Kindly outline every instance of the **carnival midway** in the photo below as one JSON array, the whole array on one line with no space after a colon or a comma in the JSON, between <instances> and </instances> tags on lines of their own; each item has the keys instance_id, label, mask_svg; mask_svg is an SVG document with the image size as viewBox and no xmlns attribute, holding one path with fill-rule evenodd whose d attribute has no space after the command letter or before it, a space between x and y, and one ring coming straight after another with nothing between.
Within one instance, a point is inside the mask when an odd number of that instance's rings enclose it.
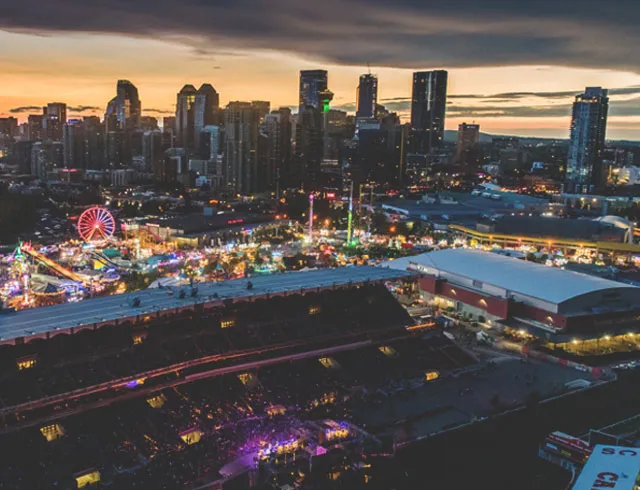
<instances>
[{"instance_id":1,"label":"carnival midway","mask_svg":"<svg viewBox=\"0 0 640 490\"><path fill-rule=\"evenodd\" d=\"M347 230L340 230L322 215L314 214L314 198L311 194L306 222L291 220L284 214L264 217L231 213L182 217L155 220L119 219L106 206L91 206L55 225L60 230L56 237L32 237L0 251L0 298L4 312L78 301L89 298L132 292L149 288L168 288L208 281L218 281L256 276L294 270L316 269L373 263L412 252L405 238L371 234L366 214L356 223L350 206ZM422 245L433 245L433 239L427 237L421 240ZM195 227L197 232L187 233Z\"/></svg>"}]
</instances>

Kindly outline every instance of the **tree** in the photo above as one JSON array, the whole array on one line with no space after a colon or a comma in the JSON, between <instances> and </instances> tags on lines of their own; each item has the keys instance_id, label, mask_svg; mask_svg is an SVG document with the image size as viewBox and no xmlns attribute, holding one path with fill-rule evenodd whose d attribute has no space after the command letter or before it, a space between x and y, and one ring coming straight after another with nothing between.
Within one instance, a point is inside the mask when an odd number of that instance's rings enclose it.
<instances>
[{"instance_id":1,"label":"tree","mask_svg":"<svg viewBox=\"0 0 640 490\"><path fill-rule=\"evenodd\" d=\"M15 242L21 234L33 232L38 218L37 211L37 207L40 197L28 196L10 192L8 186L4 185L0 187L0 242L8 243Z\"/></svg>"}]
</instances>

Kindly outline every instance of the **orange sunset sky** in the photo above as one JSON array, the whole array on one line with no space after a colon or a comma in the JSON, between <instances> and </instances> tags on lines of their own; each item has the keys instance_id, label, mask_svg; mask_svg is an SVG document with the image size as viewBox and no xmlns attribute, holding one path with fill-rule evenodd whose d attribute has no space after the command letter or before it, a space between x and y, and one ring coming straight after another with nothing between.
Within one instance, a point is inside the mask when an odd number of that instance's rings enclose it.
<instances>
[{"instance_id":1,"label":"orange sunset sky","mask_svg":"<svg viewBox=\"0 0 640 490\"><path fill-rule=\"evenodd\" d=\"M220 92L222 105L232 100L270 100L273 107L297 105L298 70L323 67L329 71L329 87L336 94L332 106L353 112L358 76L368 71L366 64L338 63L316 55L277 50L216 46L209 49L198 49L174 36L141 37L128 34L106 34L56 31L52 32L6 31L0 31L0 116L15 116L22 120L38 106L55 101L64 102L73 107L89 107L81 112L70 111L70 117L94 114L102 116L107 102L114 95L117 78L129 79L138 87L145 114L161 117L174 111L176 93L185 82L197 85L208 81ZM607 68L588 68L531 64L524 66L513 63L497 66L457 67L425 65L397 68L371 65L370 70L379 76L379 102L400 113L404 122L408 120L408 98L411 94L411 73L416 70L442 68L449 70L447 129L455 129L460 122L479 122L484 133L568 137L572 95L588 86L601 86L613 89L607 137L611 139L640 139L640 75L630 70Z\"/></svg>"}]
</instances>

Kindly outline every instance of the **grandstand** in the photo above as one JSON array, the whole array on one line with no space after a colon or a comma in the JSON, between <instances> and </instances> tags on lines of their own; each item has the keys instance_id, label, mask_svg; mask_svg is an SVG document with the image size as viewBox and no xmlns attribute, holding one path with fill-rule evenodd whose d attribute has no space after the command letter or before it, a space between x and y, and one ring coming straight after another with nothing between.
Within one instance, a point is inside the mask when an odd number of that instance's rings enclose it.
<instances>
[{"instance_id":1,"label":"grandstand","mask_svg":"<svg viewBox=\"0 0 640 490\"><path fill-rule=\"evenodd\" d=\"M322 442L327 436L309 436L320 425L333 434L359 434L341 450L361 455L364 433L348 425L347 420L358 422L350 413L352 404L368 403L379 393L410 382L424 383L426 372L453 373L475 362L438 332L416 333L407 329L413 321L383 283L392 280L412 280L410 275L382 269L354 268L256 278L248 291L245 280L204 287L210 304L195 308L174 309L140 322L119 322L106 328L88 328L72 335L59 335L0 345L0 446L13 449L0 466L0 489L77 488L87 482L119 489L156 488L197 488L218 480L224 489L236 474L228 468L255 468L252 457L269 447L288 441L265 466L282 477L290 478L291 471L277 473L283 462L279 451L296 451L296 469L307 475L312 466L300 463L336 450L333 443ZM176 301L149 294L142 299L164 307ZM219 292L214 302L208 287ZM340 422L319 423L326 418Z\"/></svg>"},{"instance_id":2,"label":"grandstand","mask_svg":"<svg viewBox=\"0 0 640 490\"><path fill-rule=\"evenodd\" d=\"M390 281L410 277L410 273L373 267L352 267L352 268L309 271L305 273L287 273L251 278L252 288L248 288L248 280L200 283L193 287L144 290L140 292L100 298L76 303L70 303L0 315L0 344L28 341L39 338L46 339L62 333L76 333L84 329L93 329L108 325L115 325L176 314L189 310L217 308L226 301L246 301L263 298L343 287L361 283Z\"/></svg>"}]
</instances>

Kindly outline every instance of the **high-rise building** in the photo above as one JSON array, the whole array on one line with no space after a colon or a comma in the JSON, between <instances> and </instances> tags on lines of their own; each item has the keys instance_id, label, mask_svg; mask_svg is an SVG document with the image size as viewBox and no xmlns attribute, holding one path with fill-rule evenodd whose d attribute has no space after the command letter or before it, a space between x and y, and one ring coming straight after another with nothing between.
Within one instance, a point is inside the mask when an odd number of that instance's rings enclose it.
<instances>
[{"instance_id":1,"label":"high-rise building","mask_svg":"<svg viewBox=\"0 0 640 490\"><path fill-rule=\"evenodd\" d=\"M296 132L295 139L296 143L295 150L295 165L292 185L303 185L309 189L314 189L318 187L320 183L321 164L323 159L324 151L324 118L322 112L318 108L308 105L297 115Z\"/></svg>"},{"instance_id":2,"label":"high-rise building","mask_svg":"<svg viewBox=\"0 0 640 490\"><path fill-rule=\"evenodd\" d=\"M371 123L364 126L359 129L357 136L353 141L356 145L351 152L350 176L354 183L373 182L383 185L396 185L404 180L403 158L404 142L402 141L406 134L405 127L400 125L385 126L379 123L375 124Z\"/></svg>"},{"instance_id":3,"label":"high-rise building","mask_svg":"<svg viewBox=\"0 0 640 490\"><path fill-rule=\"evenodd\" d=\"M63 128L64 168L69 169L85 169L85 136L84 125L81 120L73 119L67 122Z\"/></svg>"},{"instance_id":4,"label":"high-rise building","mask_svg":"<svg viewBox=\"0 0 640 490\"><path fill-rule=\"evenodd\" d=\"M328 88L328 74L326 70L300 70L299 91L299 113L308 105L317 109L321 109L321 99L319 94Z\"/></svg>"},{"instance_id":5,"label":"high-rise building","mask_svg":"<svg viewBox=\"0 0 640 490\"><path fill-rule=\"evenodd\" d=\"M291 140L292 134L291 111L288 107L282 107L265 116L264 122L265 134L267 138L266 159L266 185L268 189L274 189L278 186L289 181L289 176L291 161Z\"/></svg>"},{"instance_id":6,"label":"high-rise building","mask_svg":"<svg viewBox=\"0 0 640 490\"><path fill-rule=\"evenodd\" d=\"M163 121L162 128L163 131L167 131L169 130L173 131L175 130L176 118L175 116L166 116L161 120Z\"/></svg>"},{"instance_id":7,"label":"high-rise building","mask_svg":"<svg viewBox=\"0 0 640 490\"><path fill-rule=\"evenodd\" d=\"M376 114L377 97L378 87L378 80L376 76L371 74L365 74L360 76L360 80L357 90L357 97L356 118L374 118Z\"/></svg>"},{"instance_id":8,"label":"high-rise building","mask_svg":"<svg viewBox=\"0 0 640 490\"><path fill-rule=\"evenodd\" d=\"M607 90L600 87L587 87L584 93L576 96L573 106L570 141L567 162L565 182L565 191L577 193L591 193L602 187L606 176L603 167L602 153L604 149L609 100Z\"/></svg>"},{"instance_id":9,"label":"high-rise building","mask_svg":"<svg viewBox=\"0 0 640 490\"><path fill-rule=\"evenodd\" d=\"M107 133L114 131L120 131L120 127L117 116L118 111L117 108L117 97L115 97L107 103L107 107L105 111L104 117L105 131Z\"/></svg>"},{"instance_id":10,"label":"high-rise building","mask_svg":"<svg viewBox=\"0 0 640 490\"><path fill-rule=\"evenodd\" d=\"M189 85L184 86L177 95L176 112L176 146L184 148L189 148L193 149L195 146L195 111L194 107L196 98L198 92L193 85Z\"/></svg>"},{"instance_id":11,"label":"high-rise building","mask_svg":"<svg viewBox=\"0 0 640 490\"><path fill-rule=\"evenodd\" d=\"M249 102L237 102L230 102L226 110L225 117L226 142L225 149L224 180L227 188L236 192L247 194L255 192L259 189L258 174L258 149L259 127L259 114L255 107Z\"/></svg>"},{"instance_id":12,"label":"high-rise building","mask_svg":"<svg viewBox=\"0 0 640 490\"><path fill-rule=\"evenodd\" d=\"M129 131L139 128L142 110L137 88L129 80L119 80L117 83L116 108L116 116L120 130Z\"/></svg>"},{"instance_id":13,"label":"high-rise building","mask_svg":"<svg viewBox=\"0 0 640 490\"><path fill-rule=\"evenodd\" d=\"M208 84L203 84L197 91L194 101L193 110L194 137L193 148L199 149L201 146L202 131L204 127L214 124L215 113L219 108L219 95L212 85Z\"/></svg>"},{"instance_id":14,"label":"high-rise building","mask_svg":"<svg viewBox=\"0 0 640 490\"><path fill-rule=\"evenodd\" d=\"M480 126L477 124L468 124L464 122L458 126L456 154L456 162L473 164L477 163L478 156L477 152L480 140Z\"/></svg>"},{"instance_id":15,"label":"high-rise building","mask_svg":"<svg viewBox=\"0 0 640 490\"><path fill-rule=\"evenodd\" d=\"M221 127L214 125L206 125L201 132L201 145L199 149L200 154L210 160L216 160L221 153L222 134Z\"/></svg>"},{"instance_id":16,"label":"high-rise building","mask_svg":"<svg viewBox=\"0 0 640 490\"><path fill-rule=\"evenodd\" d=\"M40 114L29 114L28 117L28 126L27 139L31 141L41 141L44 137L44 115Z\"/></svg>"},{"instance_id":17,"label":"high-rise building","mask_svg":"<svg viewBox=\"0 0 640 490\"><path fill-rule=\"evenodd\" d=\"M0 136L4 136L10 138L14 138L18 133L18 120L14 117L6 117L4 118L0 118Z\"/></svg>"},{"instance_id":18,"label":"high-rise building","mask_svg":"<svg viewBox=\"0 0 640 490\"><path fill-rule=\"evenodd\" d=\"M43 110L44 120L44 124L46 139L54 141L59 141L62 139L63 127L67 119L67 106L63 103L49 103Z\"/></svg>"},{"instance_id":19,"label":"high-rise building","mask_svg":"<svg viewBox=\"0 0 640 490\"><path fill-rule=\"evenodd\" d=\"M151 116L142 116L140 119L140 130L145 131L154 131L159 129L158 122L158 118Z\"/></svg>"},{"instance_id":20,"label":"high-rise building","mask_svg":"<svg viewBox=\"0 0 640 490\"><path fill-rule=\"evenodd\" d=\"M34 143L31 150L31 174L36 176L42 180L48 180L51 173L58 169L63 168L64 154L63 143L56 141L45 141Z\"/></svg>"},{"instance_id":21,"label":"high-rise building","mask_svg":"<svg viewBox=\"0 0 640 490\"><path fill-rule=\"evenodd\" d=\"M17 141L12 144L9 155L9 163L13 165L17 166L19 174L29 174L31 171L31 153L34 142L29 140L23 140L21 141Z\"/></svg>"},{"instance_id":22,"label":"high-rise building","mask_svg":"<svg viewBox=\"0 0 640 490\"><path fill-rule=\"evenodd\" d=\"M159 131L146 131L142 137L142 153L144 164L144 170L156 174L158 173L158 169L165 157L162 145L162 133Z\"/></svg>"},{"instance_id":23,"label":"high-rise building","mask_svg":"<svg viewBox=\"0 0 640 490\"><path fill-rule=\"evenodd\" d=\"M105 145L106 163L109 168L113 170L124 168L128 168L132 162L131 148L129 139L126 132L122 131L110 131L106 133Z\"/></svg>"},{"instance_id":24,"label":"high-rise building","mask_svg":"<svg viewBox=\"0 0 640 490\"><path fill-rule=\"evenodd\" d=\"M411 113L412 149L413 153L427 154L443 144L444 136L448 72L443 70L417 72L413 73L413 83Z\"/></svg>"},{"instance_id":25,"label":"high-rise building","mask_svg":"<svg viewBox=\"0 0 640 490\"><path fill-rule=\"evenodd\" d=\"M84 132L84 158L85 168L91 170L100 170L104 168L105 156L105 139L104 126L101 122L99 116L87 116L83 118Z\"/></svg>"},{"instance_id":26,"label":"high-rise building","mask_svg":"<svg viewBox=\"0 0 640 490\"><path fill-rule=\"evenodd\" d=\"M260 124L262 124L266 115L270 113L270 101L265 101L255 100L251 102L253 107L258 111L259 119Z\"/></svg>"}]
</instances>

